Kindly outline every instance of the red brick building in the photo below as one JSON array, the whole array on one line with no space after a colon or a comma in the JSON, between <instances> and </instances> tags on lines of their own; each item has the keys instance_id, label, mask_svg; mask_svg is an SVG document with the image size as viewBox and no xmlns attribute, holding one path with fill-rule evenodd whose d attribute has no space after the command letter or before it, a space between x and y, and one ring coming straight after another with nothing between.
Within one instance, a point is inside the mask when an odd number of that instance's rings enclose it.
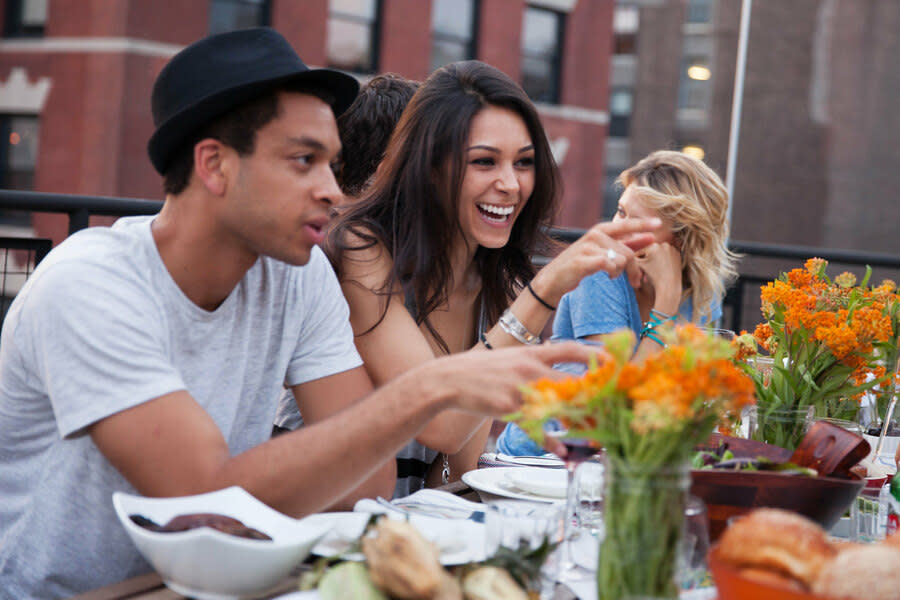
<instances>
[{"instance_id":1,"label":"red brick building","mask_svg":"<svg viewBox=\"0 0 900 600\"><path fill-rule=\"evenodd\" d=\"M371 73L392 71L417 80L425 78L433 68L451 60L476 57L501 69L524 85L536 101L562 170L566 190L558 225L587 226L601 218L604 147L607 130L608 76L614 0L0 0L0 188L32 189L37 191L162 199L161 181L148 162L145 147L151 133L150 92L156 74L175 51L210 32L257 24L269 24L283 33L309 65L341 67L363 78ZM32 225L40 234L60 240L66 233L64 218L39 214ZM0 214L0 222L23 224L21 217Z\"/></svg>"}]
</instances>

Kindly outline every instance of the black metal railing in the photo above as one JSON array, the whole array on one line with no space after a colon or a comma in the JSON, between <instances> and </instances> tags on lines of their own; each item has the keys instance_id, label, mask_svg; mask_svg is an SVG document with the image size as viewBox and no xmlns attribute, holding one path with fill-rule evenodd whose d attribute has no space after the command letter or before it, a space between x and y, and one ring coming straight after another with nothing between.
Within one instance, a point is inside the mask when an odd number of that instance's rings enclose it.
<instances>
[{"instance_id":1,"label":"black metal railing","mask_svg":"<svg viewBox=\"0 0 900 600\"><path fill-rule=\"evenodd\" d=\"M34 269L50 250L52 246L52 240L43 238L28 238L0 237L0 331L2 331L2 324L9 307L22 284L30 276Z\"/></svg>"},{"instance_id":2,"label":"black metal railing","mask_svg":"<svg viewBox=\"0 0 900 600\"><path fill-rule=\"evenodd\" d=\"M34 212L45 212L69 214L69 234L88 227L90 215L109 216L115 217L154 214L159 211L162 205L161 201L127 198L61 194L7 190L0 190L0 209Z\"/></svg>"},{"instance_id":3,"label":"black metal railing","mask_svg":"<svg viewBox=\"0 0 900 600\"><path fill-rule=\"evenodd\" d=\"M759 286L772 279L780 272L797 266L807 258L815 256L826 259L837 268L855 268L859 271L867 265L876 269L876 276L900 278L900 255L886 254L803 246L768 244L733 240L729 244L730 249L740 254L739 277L728 290L723 307L723 326L736 330L751 329L759 319L759 292L748 293L752 286ZM162 201L130 198L103 197L0 190L0 210L14 210L32 212L47 212L67 214L69 218L69 234L87 227L90 215L117 216L155 214L162 206ZM554 228L550 230L550 235L562 243L571 243L583 235L584 229ZM536 257L536 262L542 262L542 257ZM0 242L0 250L6 247Z\"/></svg>"}]
</instances>

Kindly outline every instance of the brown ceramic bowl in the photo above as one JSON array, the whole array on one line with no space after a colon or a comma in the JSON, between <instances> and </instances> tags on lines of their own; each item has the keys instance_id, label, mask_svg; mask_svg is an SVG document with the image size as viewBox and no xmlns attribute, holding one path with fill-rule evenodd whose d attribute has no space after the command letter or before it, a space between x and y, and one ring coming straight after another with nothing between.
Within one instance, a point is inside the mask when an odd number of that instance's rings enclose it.
<instances>
[{"instance_id":1,"label":"brown ceramic bowl","mask_svg":"<svg viewBox=\"0 0 900 600\"><path fill-rule=\"evenodd\" d=\"M731 566L720 561L717 554L717 548L713 547L708 556L708 565L714 580L717 592L717 600L827 600L831 597L816 595L809 592L801 592L771 584L749 579L742 576L739 571Z\"/></svg>"},{"instance_id":2,"label":"brown ceramic bowl","mask_svg":"<svg viewBox=\"0 0 900 600\"><path fill-rule=\"evenodd\" d=\"M837 523L866 483L862 478L811 477L768 471L737 471L708 469L692 470L691 493L704 501L708 511L711 541L716 541L726 527L730 518L740 516L756 508L765 507L778 508L796 512L806 516L829 530ZM731 443L730 447L738 457L750 457L763 456L779 461L787 460L784 449L746 440L724 438Z\"/></svg>"}]
</instances>

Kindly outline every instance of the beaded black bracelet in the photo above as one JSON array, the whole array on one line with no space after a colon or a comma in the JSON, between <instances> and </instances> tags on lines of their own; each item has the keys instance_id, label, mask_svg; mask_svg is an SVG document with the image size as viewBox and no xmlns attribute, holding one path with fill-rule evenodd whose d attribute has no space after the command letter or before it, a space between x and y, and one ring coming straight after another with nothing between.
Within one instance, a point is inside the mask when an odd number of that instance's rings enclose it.
<instances>
[{"instance_id":1,"label":"beaded black bracelet","mask_svg":"<svg viewBox=\"0 0 900 600\"><path fill-rule=\"evenodd\" d=\"M484 332L481 332L480 336L480 340L483 344L488 350L494 350L493 346L489 343Z\"/></svg>"},{"instance_id":2,"label":"beaded black bracelet","mask_svg":"<svg viewBox=\"0 0 900 600\"><path fill-rule=\"evenodd\" d=\"M526 285L527 289L536 300L545 307L551 311L555 311L556 307L550 304L540 297L533 289L530 280Z\"/></svg>"}]
</instances>

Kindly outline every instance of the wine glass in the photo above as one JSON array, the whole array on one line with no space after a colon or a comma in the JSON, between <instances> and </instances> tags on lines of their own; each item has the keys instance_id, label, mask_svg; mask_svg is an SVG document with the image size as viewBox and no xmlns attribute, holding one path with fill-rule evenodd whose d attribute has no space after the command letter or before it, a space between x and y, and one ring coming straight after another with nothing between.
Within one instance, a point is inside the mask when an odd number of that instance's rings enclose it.
<instances>
[{"instance_id":1,"label":"wine glass","mask_svg":"<svg viewBox=\"0 0 900 600\"><path fill-rule=\"evenodd\" d=\"M575 470L583 462L595 455L599 450L595 443L589 440L569 436L569 431L554 420L545 430L545 435L559 440L568 449L564 462L567 472L567 485L565 517L563 539L559 552L558 571L557 580L564 583L583 580L594 576L580 567L573 561L571 548L577 491L575 479ZM583 375L588 369L588 365L580 362L555 363L554 369L578 376ZM602 347L604 343L591 340L577 339L576 342L591 346ZM574 340L553 339L552 342L566 342Z\"/></svg>"},{"instance_id":2,"label":"wine glass","mask_svg":"<svg viewBox=\"0 0 900 600\"><path fill-rule=\"evenodd\" d=\"M575 471L580 464L592 457L600 450L592 440L570 437L568 429L559 429L545 432L549 436L557 439L568 449L564 461L567 474L567 484L565 518L562 545L561 543L557 580L564 583L583 580L594 575L579 567L573 560L571 548L576 497Z\"/></svg>"}]
</instances>

